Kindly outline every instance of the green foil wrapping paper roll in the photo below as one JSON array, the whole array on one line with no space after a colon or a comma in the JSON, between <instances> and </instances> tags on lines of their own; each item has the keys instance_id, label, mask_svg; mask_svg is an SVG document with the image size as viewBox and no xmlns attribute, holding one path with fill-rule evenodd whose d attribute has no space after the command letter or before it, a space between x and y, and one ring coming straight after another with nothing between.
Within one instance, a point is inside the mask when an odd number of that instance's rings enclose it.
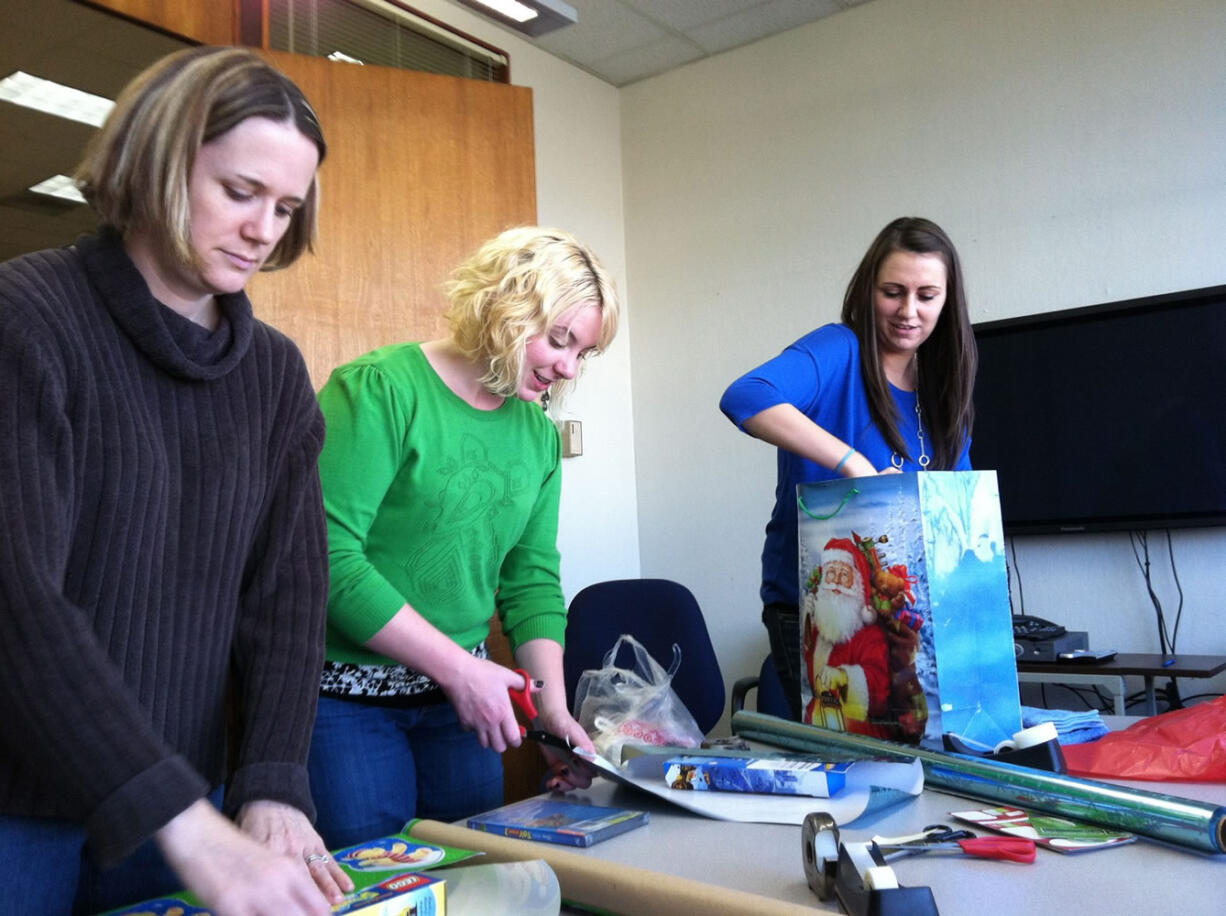
<instances>
[{"instance_id":1,"label":"green foil wrapping paper roll","mask_svg":"<svg viewBox=\"0 0 1226 916\"><path fill-rule=\"evenodd\" d=\"M812 753L832 752L882 756L918 757L925 771L925 785L972 798L1007 804L1112 828L1120 829L1212 855L1226 852L1226 807L1189 799L1050 772L982 758L931 750L849 733L820 728L741 709L732 716L732 731L742 737Z\"/></svg>"}]
</instances>

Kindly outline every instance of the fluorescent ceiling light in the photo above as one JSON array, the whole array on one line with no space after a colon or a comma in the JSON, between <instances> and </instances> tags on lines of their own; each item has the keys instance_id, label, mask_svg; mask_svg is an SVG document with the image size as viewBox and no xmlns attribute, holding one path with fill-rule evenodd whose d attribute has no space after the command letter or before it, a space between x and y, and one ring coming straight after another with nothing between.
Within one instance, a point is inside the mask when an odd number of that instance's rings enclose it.
<instances>
[{"instance_id":1,"label":"fluorescent ceiling light","mask_svg":"<svg viewBox=\"0 0 1226 916\"><path fill-rule=\"evenodd\" d=\"M513 20L520 23L526 22L537 17L540 13L517 0L476 0L479 4L488 8L499 15Z\"/></svg>"},{"instance_id":2,"label":"fluorescent ceiling light","mask_svg":"<svg viewBox=\"0 0 1226 916\"><path fill-rule=\"evenodd\" d=\"M0 100L9 102L97 127L101 126L114 104L111 100L21 72L17 71L0 81Z\"/></svg>"},{"instance_id":3,"label":"fluorescent ceiling light","mask_svg":"<svg viewBox=\"0 0 1226 916\"><path fill-rule=\"evenodd\" d=\"M464 4L485 14L509 27L533 37L541 35L567 25L575 24L578 18L576 10L562 0L459 0Z\"/></svg>"},{"instance_id":4,"label":"fluorescent ceiling light","mask_svg":"<svg viewBox=\"0 0 1226 916\"><path fill-rule=\"evenodd\" d=\"M58 174L30 187L31 192L37 193L84 205L86 201L74 181L68 176Z\"/></svg>"}]
</instances>

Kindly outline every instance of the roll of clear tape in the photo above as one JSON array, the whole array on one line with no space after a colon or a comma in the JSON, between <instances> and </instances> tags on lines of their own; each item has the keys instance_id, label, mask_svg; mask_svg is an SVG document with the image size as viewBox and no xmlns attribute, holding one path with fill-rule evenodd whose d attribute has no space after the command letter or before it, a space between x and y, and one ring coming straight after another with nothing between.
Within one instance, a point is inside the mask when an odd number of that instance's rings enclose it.
<instances>
[{"instance_id":1,"label":"roll of clear tape","mask_svg":"<svg viewBox=\"0 0 1226 916\"><path fill-rule=\"evenodd\" d=\"M1048 721L1040 723L1015 733L1009 743L1014 750L1020 750L1058 740L1057 728L1053 722Z\"/></svg>"},{"instance_id":2,"label":"roll of clear tape","mask_svg":"<svg viewBox=\"0 0 1226 916\"><path fill-rule=\"evenodd\" d=\"M485 916L559 916L561 905L561 894L559 882L550 866L540 858L525 861L485 864L462 864L433 873L444 879L447 905L452 912L478 914Z\"/></svg>"},{"instance_id":3,"label":"roll of clear tape","mask_svg":"<svg viewBox=\"0 0 1226 916\"><path fill-rule=\"evenodd\" d=\"M890 866L873 866L866 870L863 877L865 887L870 890L879 890L897 889L899 886L896 875Z\"/></svg>"},{"instance_id":4,"label":"roll of clear tape","mask_svg":"<svg viewBox=\"0 0 1226 916\"><path fill-rule=\"evenodd\" d=\"M827 900L833 894L839 854L839 832L833 818L827 812L812 812L806 816L802 824L802 862L807 884L820 900Z\"/></svg>"}]
</instances>

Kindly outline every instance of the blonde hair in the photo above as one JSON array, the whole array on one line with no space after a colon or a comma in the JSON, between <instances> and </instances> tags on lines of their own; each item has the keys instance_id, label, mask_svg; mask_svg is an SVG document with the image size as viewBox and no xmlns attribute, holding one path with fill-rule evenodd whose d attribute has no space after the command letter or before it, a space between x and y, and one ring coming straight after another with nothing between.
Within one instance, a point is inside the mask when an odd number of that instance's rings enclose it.
<instances>
[{"instance_id":1,"label":"blonde hair","mask_svg":"<svg viewBox=\"0 0 1226 916\"><path fill-rule=\"evenodd\" d=\"M188 182L198 150L250 117L263 117L278 123L291 123L318 148L320 164L326 155L326 144L315 112L297 85L253 51L239 48L200 47L173 53L150 66L124 88L103 127L91 138L75 176L82 192L104 222L125 234L131 227L150 231L168 257L184 265L194 265L196 258L191 242ZM288 228L261 268L270 270L286 267L314 245L318 204L318 183L313 180L302 205L295 210Z\"/></svg>"},{"instance_id":2,"label":"blonde hair","mask_svg":"<svg viewBox=\"0 0 1226 916\"><path fill-rule=\"evenodd\" d=\"M532 338L545 335L562 315L576 306L589 305L599 308L601 324L595 351L604 352L615 337L621 308L613 281L591 250L565 231L531 226L509 229L484 244L456 270L443 288L450 304L445 314L455 342L467 358L489 366L480 383L490 392L501 397L513 397L521 381L526 343ZM550 387L550 395L558 395L569 385L561 380Z\"/></svg>"}]
</instances>

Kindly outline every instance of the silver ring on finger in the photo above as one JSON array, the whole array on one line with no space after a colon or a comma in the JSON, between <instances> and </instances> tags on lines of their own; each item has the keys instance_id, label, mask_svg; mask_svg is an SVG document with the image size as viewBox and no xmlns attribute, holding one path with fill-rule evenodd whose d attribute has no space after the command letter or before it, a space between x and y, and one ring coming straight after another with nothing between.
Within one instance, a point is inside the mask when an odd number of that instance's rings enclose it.
<instances>
[{"instance_id":1,"label":"silver ring on finger","mask_svg":"<svg viewBox=\"0 0 1226 916\"><path fill-rule=\"evenodd\" d=\"M316 853L305 856L305 864L309 866L316 861L326 863L330 861L330 856L326 854L320 854Z\"/></svg>"}]
</instances>

